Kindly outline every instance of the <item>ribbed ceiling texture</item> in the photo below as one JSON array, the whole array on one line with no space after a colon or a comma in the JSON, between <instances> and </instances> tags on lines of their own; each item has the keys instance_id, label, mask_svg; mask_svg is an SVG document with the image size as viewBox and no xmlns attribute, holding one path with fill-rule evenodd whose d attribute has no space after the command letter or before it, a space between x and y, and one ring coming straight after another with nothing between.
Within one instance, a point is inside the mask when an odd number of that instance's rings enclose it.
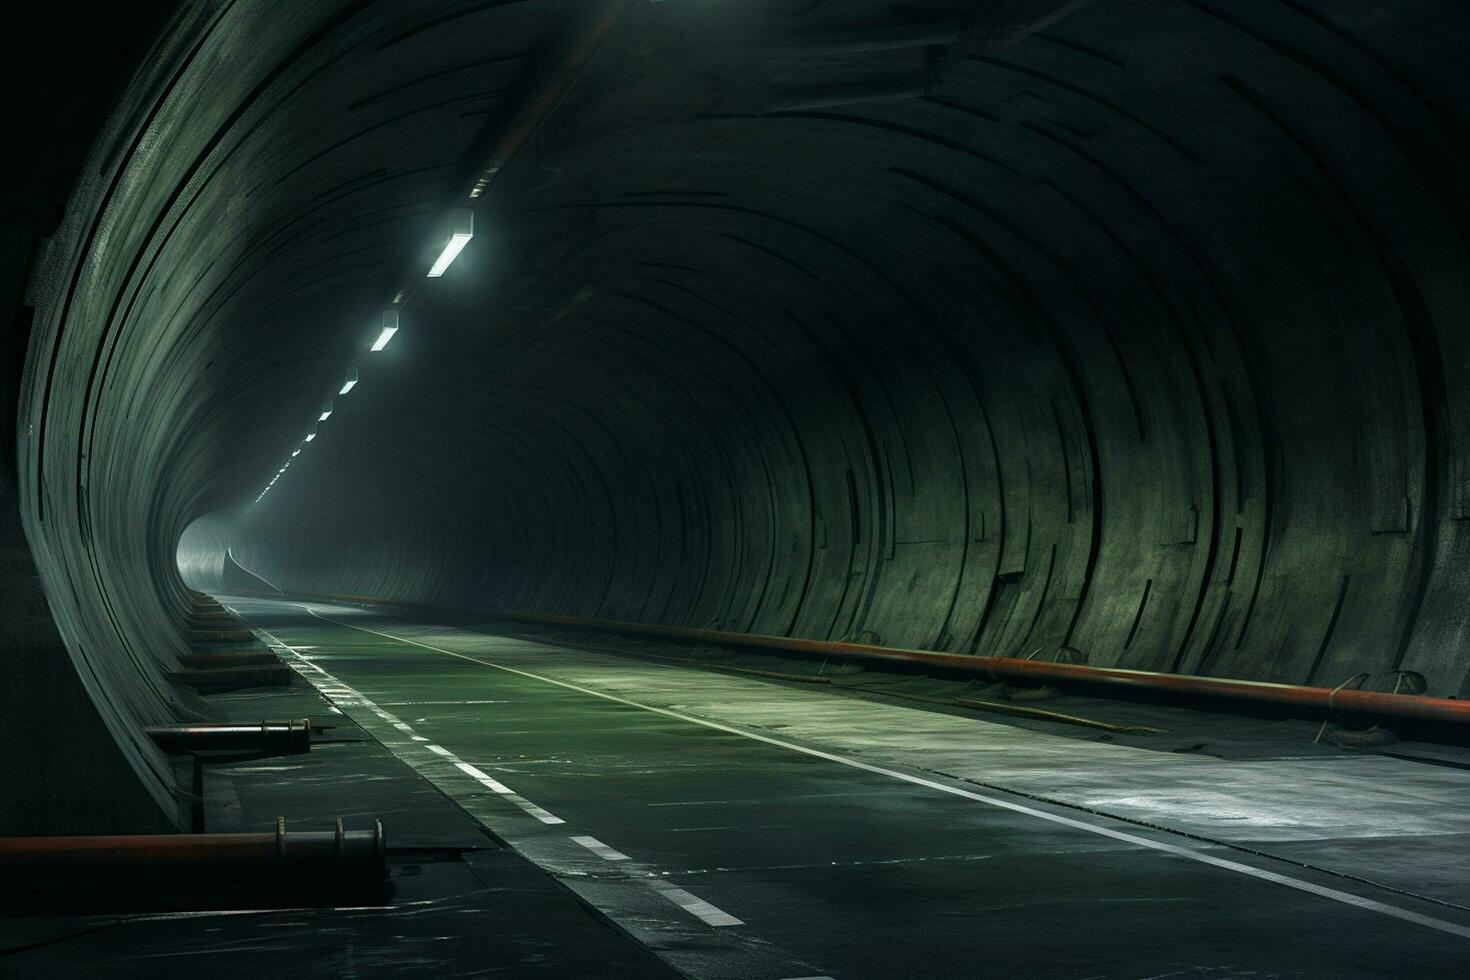
<instances>
[{"instance_id":1,"label":"ribbed ceiling texture","mask_svg":"<svg viewBox=\"0 0 1470 980\"><path fill-rule=\"evenodd\" d=\"M1360 672L1418 671L1434 695L1470 695L1470 279L1466 39L1459 5L1448 0L1121 0L1008 2L285 2L190 4L176 15L105 125L44 259L20 412L18 467L25 530L76 668L145 785L172 781L137 725L189 713L165 676L186 610L185 582L218 591L228 560L285 592L373 596L441 607L516 610L1332 686ZM456 208L473 209L474 238L441 279L425 278ZM383 351L368 350L390 308L402 328Z\"/></svg>"}]
</instances>

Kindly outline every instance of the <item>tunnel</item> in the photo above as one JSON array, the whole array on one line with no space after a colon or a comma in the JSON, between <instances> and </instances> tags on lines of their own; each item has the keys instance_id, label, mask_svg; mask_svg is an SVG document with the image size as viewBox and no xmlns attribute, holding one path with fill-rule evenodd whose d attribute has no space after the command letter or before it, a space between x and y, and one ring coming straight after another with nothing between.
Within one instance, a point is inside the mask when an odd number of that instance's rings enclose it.
<instances>
[{"instance_id":1,"label":"tunnel","mask_svg":"<svg viewBox=\"0 0 1470 980\"><path fill-rule=\"evenodd\" d=\"M471 955L509 965L534 935L554 951L520 976L782 977L1267 975L1450 976L1470 934L1467 705L1470 688L1470 9L1444 0L210 0L11 11L10 157L0 224L8 360L4 386L3 835L33 842L256 831L295 855L281 821L351 843L375 815L386 829L390 939L344 922L340 895L310 914L326 975L404 975L414 941L396 902L494 880L522 895L475 898L497 930L419 961L453 973ZM149 969L301 967L300 948L222 958L187 927L150 924L65 944L24 915L1 931L21 970L145 969L144 944L176 944L189 955ZM159 732L310 715L310 770L173 750ZM753 840L665 854L639 834L675 813L659 839L689 844L706 823ZM538 762L617 789L534 792ZM644 766L669 766L657 791L687 795L634 807ZM347 968L340 929L376 950ZM766 868L721 889L715 869ZM848 865L819 882L790 868Z\"/></svg>"}]
</instances>

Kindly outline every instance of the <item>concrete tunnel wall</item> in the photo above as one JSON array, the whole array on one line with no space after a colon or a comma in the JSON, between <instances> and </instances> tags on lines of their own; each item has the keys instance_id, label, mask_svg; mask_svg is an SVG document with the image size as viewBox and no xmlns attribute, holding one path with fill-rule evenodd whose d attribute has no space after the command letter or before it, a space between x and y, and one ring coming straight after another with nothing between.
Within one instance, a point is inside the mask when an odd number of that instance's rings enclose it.
<instances>
[{"instance_id":1,"label":"concrete tunnel wall","mask_svg":"<svg viewBox=\"0 0 1470 980\"><path fill-rule=\"evenodd\" d=\"M184 531L179 540L177 551L179 576L188 587L213 595L246 593L253 594L273 594L279 591L272 584L240 567L231 550L235 522L233 518L217 514L208 514L194 521Z\"/></svg>"},{"instance_id":2,"label":"concrete tunnel wall","mask_svg":"<svg viewBox=\"0 0 1470 980\"><path fill-rule=\"evenodd\" d=\"M493 128L575 5L293 4L190 8L179 15L102 134L46 259L18 426L22 516L52 608L76 664L147 784L169 780L135 726L189 711L164 679L185 607L179 567L213 562L216 546L280 588L1007 655L1077 650L1089 663L1333 685L1360 671L1416 670L1436 694L1470 693L1470 346L1467 226L1464 10L1448 3L1097 2L1009 43L950 51L912 99L772 98L751 112L713 85L664 85L646 50L703 51L687 10L640 11L606 56L620 81L587 80L538 140L538 156L477 214L477 237L444 279L419 288L391 348L362 359L373 325ZM356 361L362 378L272 492L250 505ZM803 23L876 13L815 4ZM219 533L175 544L205 514ZM757 24L797 15L773 7L749 15Z\"/></svg>"}]
</instances>

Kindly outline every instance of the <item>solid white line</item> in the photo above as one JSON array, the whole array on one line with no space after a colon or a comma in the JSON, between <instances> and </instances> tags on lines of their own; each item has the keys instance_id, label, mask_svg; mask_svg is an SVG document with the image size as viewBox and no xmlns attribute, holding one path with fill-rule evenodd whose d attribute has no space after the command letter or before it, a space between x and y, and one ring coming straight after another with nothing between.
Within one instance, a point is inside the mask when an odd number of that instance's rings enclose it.
<instances>
[{"instance_id":1,"label":"solid white line","mask_svg":"<svg viewBox=\"0 0 1470 980\"><path fill-rule=\"evenodd\" d=\"M661 879L639 879L661 895L711 926L722 927L743 925L743 922L683 889Z\"/></svg>"},{"instance_id":2,"label":"solid white line","mask_svg":"<svg viewBox=\"0 0 1470 980\"><path fill-rule=\"evenodd\" d=\"M1165 842L1157 841L1038 809L846 757L609 694L369 628L333 620L314 611L308 605L297 603L300 608L324 621L427 649L438 653L651 712L885 776L1057 824L1153 850L1280 885L1348 905L1465 938L1470 939L1470 928L1392 905Z\"/></svg>"},{"instance_id":3,"label":"solid white line","mask_svg":"<svg viewBox=\"0 0 1470 980\"><path fill-rule=\"evenodd\" d=\"M593 837L587 836L571 836L570 839L608 861L620 861L631 860L628 856L612 848Z\"/></svg>"}]
</instances>

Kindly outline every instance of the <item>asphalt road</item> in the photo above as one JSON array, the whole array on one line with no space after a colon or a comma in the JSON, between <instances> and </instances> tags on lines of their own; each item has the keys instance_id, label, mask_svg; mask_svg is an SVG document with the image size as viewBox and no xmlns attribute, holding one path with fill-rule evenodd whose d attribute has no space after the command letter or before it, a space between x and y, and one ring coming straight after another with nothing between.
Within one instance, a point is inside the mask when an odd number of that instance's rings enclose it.
<instances>
[{"instance_id":1,"label":"asphalt road","mask_svg":"<svg viewBox=\"0 0 1470 980\"><path fill-rule=\"evenodd\" d=\"M781 735L758 712L766 683L415 621L405 616L347 606L225 598L331 701L488 827L678 968L697 977L1026 977L1460 977L1470 945L1470 913L1278 861L969 784L915 767L865 761L849 729L840 747ZM630 682L655 674L676 681L688 698L639 697ZM812 712L832 696L812 691Z\"/></svg>"}]
</instances>

